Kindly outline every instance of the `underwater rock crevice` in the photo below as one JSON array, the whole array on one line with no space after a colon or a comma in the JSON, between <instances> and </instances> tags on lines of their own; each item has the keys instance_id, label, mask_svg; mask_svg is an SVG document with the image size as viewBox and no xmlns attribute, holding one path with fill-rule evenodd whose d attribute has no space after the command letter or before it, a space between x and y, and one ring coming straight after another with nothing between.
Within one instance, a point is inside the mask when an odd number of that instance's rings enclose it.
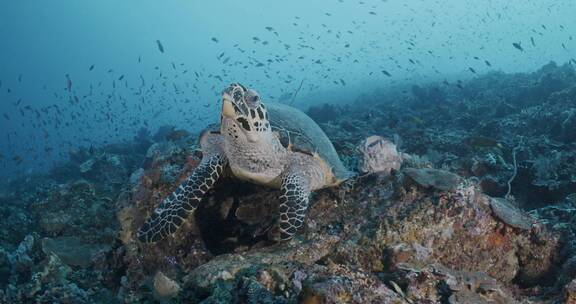
<instances>
[{"instance_id":1,"label":"underwater rock crevice","mask_svg":"<svg viewBox=\"0 0 576 304\"><path fill-rule=\"evenodd\" d=\"M224 179L219 181L213 190L203 200L195 212L194 217L201 237L211 254L217 255L234 252L239 249L245 250L260 242L266 242L267 238L266 232L271 226L275 219L273 215L276 208L275 200L262 201L262 196L255 196L254 193L267 193L270 198L280 193L263 187L247 183L243 183L232 179Z\"/></svg>"}]
</instances>

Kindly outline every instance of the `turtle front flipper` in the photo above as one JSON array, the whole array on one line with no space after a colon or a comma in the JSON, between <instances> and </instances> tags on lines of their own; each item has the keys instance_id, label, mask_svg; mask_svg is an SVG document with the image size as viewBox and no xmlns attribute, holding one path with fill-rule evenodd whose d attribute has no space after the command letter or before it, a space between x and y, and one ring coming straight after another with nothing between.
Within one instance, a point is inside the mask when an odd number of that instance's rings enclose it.
<instances>
[{"instance_id":1,"label":"turtle front flipper","mask_svg":"<svg viewBox=\"0 0 576 304\"><path fill-rule=\"evenodd\" d=\"M143 242L149 243L158 241L174 233L190 213L194 211L206 192L210 190L221 175L228 160L223 155L219 154L213 154L213 155L203 158L201 162L188 178L170 195L162 201L151 216L138 231L138 239Z\"/></svg>"},{"instance_id":2,"label":"turtle front flipper","mask_svg":"<svg viewBox=\"0 0 576 304\"><path fill-rule=\"evenodd\" d=\"M280 214L279 223L280 237L280 241L287 241L291 240L301 226L302 227L307 212L310 193L310 185L305 175L299 174L296 171L285 175L282 179L279 210Z\"/></svg>"}]
</instances>

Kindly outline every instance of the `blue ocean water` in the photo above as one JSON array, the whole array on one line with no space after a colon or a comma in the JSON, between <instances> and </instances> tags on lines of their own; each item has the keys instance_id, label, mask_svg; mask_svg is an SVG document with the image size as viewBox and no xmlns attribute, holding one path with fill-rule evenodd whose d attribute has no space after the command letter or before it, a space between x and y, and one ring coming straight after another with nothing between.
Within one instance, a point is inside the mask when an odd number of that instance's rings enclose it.
<instances>
[{"instance_id":1,"label":"blue ocean water","mask_svg":"<svg viewBox=\"0 0 576 304\"><path fill-rule=\"evenodd\" d=\"M151 130L168 123L190 130L199 130L212 118L217 119L219 93L228 83L239 81L256 88L267 100L292 101L291 95L301 87L294 104L303 109L318 103L346 103L374 90L407 81L467 79L488 71L521 72L531 71L552 60L562 64L574 58L574 1L486 1L481 4L473 1L293 1L283 4L267 1L212 1L208 2L170 1L161 4L155 1L101 1L88 3L73 1L1 1L0 6L0 98L1 126L0 159L3 177L8 178L34 172L45 172L57 161L65 160L69 152L82 146L99 145L131 138L142 126Z\"/></svg>"}]
</instances>

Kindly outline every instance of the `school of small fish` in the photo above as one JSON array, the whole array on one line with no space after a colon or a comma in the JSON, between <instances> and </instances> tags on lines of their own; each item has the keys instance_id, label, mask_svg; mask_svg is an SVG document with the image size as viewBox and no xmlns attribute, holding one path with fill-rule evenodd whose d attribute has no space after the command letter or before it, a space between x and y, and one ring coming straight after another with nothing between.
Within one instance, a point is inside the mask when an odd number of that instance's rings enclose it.
<instances>
[{"instance_id":1,"label":"school of small fish","mask_svg":"<svg viewBox=\"0 0 576 304\"><path fill-rule=\"evenodd\" d=\"M111 127L109 138L121 138L127 134L134 134L141 128L150 128L150 121L177 109L191 125L202 125L208 118L201 116L196 109L200 107L216 109L216 102L194 99L200 95L199 86L211 87L215 100L221 89L229 80L226 76L231 69L263 73L266 79L282 80L284 87L279 95L274 98L282 102L293 102L300 90L310 92L320 89L321 85L292 75L289 71L276 69L274 64L287 62L294 71L309 73L311 77L344 87L354 82L332 72L334 65L364 65L369 76L379 76L393 84L397 75L412 71L427 64L421 57L414 56L405 61L386 55L386 50L381 50L383 58L378 65L363 56L367 45L374 45L373 40L359 46L354 37L361 36L371 37L375 35L363 29L364 20L352 20L349 28L339 29L330 25L330 18L335 18L332 12L325 12L319 31L311 31L310 22L301 16L293 16L291 31L297 34L297 39L283 38L285 30L280 30L271 25L264 26L259 33L253 33L250 41L232 41L216 36L206 36L206 42L221 46L223 51L214 55L220 63L221 70L218 74L200 66L193 67L183 62L171 62L169 66L149 66L155 76L135 75L117 71L113 68L90 63L86 68L87 73L105 73L109 77L90 83L76 80L72 74L62 74L62 88L41 87L54 102L47 106L33 106L34 102L15 95L5 79L0 79L0 86L12 110L1 113L0 119L13 123L32 126L37 132L24 139L16 130L2 134L6 149L0 156L1 167L6 168L9 163L21 165L27 161L37 161L57 153L53 159L64 159L69 152L81 146L89 146L108 143L108 139L90 137L91 130ZM514 48L521 56L538 47L538 38L554 31L566 33L567 41L556 46L570 52L575 52L569 47L574 30L562 25L553 26L543 24L531 30L532 34L528 39L513 38L501 42L503 48ZM476 75L484 67L497 69L489 58L469 54L463 54L479 65L461 67L465 71ZM419 33L407 33L402 39L407 53L423 48L416 38ZM330 54L315 52L319 45L330 44L337 40L341 51ZM164 44L160 38L150 43L162 56L169 56L172 46ZM366 5L366 18L379 18L378 7L360 1L358 5ZM495 12L482 17L482 22L487 23L507 17L503 12ZM265 56L259 55L272 45L278 45L284 52L270 52ZM462 80L450 81L444 80L443 84L463 89ZM18 74L15 80L16 85L25 85L26 75ZM148 64L142 55L135 54L134 59L140 65ZM21 147L31 142L39 144L22 152ZM72 137L64 135L64 131L73 128L77 131ZM424 50L429 57L436 57L434 49ZM438 26L438 21L431 21L430 27ZM576 56L569 61L576 66ZM440 73L436 67L431 67L436 73ZM127 120L125 113L130 113ZM258 56L254 50L259 49Z\"/></svg>"}]
</instances>

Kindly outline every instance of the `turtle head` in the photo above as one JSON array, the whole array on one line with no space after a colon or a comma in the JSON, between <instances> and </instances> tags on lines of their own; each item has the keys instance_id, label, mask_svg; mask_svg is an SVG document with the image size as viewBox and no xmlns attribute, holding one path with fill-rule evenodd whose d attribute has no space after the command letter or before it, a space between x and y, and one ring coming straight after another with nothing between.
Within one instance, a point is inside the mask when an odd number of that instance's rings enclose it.
<instances>
[{"instance_id":1,"label":"turtle head","mask_svg":"<svg viewBox=\"0 0 576 304\"><path fill-rule=\"evenodd\" d=\"M245 137L249 142L257 142L262 136L262 134L271 130L266 109L262 103L259 95L256 91L249 89L238 83L233 83L222 92L222 110L221 115L223 132L230 136L237 138L241 136Z\"/></svg>"}]
</instances>

